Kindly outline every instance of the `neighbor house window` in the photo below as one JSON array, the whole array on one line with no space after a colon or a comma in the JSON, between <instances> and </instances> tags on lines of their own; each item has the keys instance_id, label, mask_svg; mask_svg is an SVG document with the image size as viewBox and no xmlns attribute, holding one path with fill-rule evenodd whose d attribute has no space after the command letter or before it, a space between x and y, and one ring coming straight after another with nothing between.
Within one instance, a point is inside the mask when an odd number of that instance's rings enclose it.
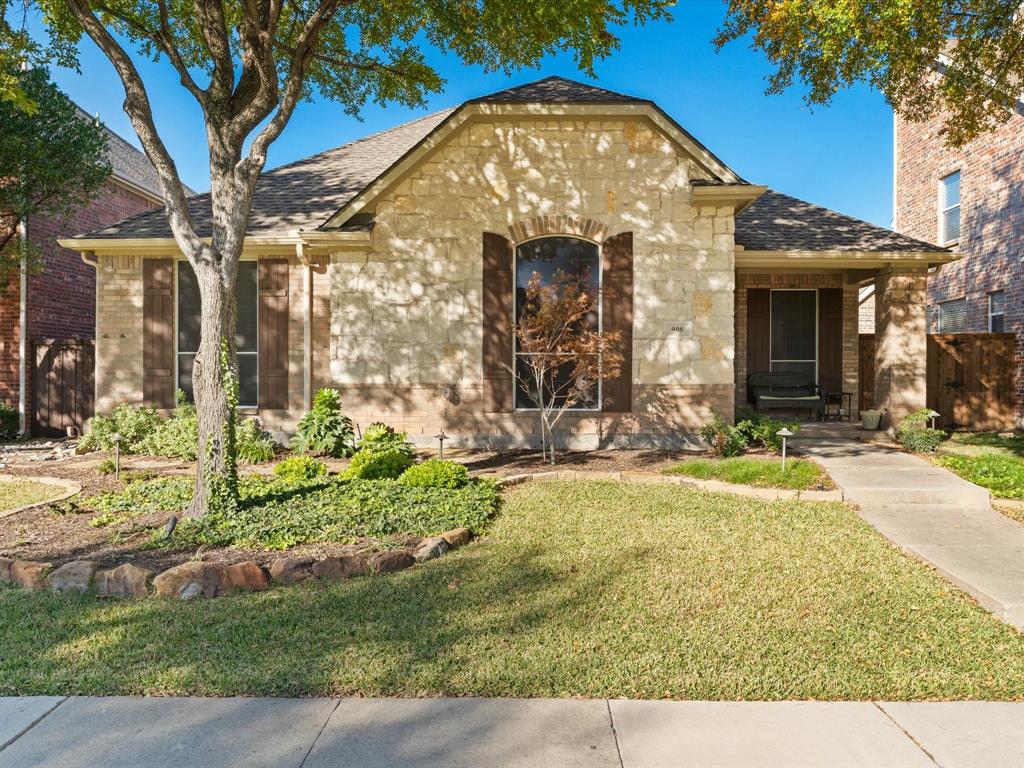
<instances>
[{"instance_id":1,"label":"neighbor house window","mask_svg":"<svg viewBox=\"0 0 1024 768\"><path fill-rule=\"evenodd\" d=\"M801 373L811 382L817 383L817 290L771 290L770 338L770 370Z\"/></svg>"},{"instance_id":2,"label":"neighbor house window","mask_svg":"<svg viewBox=\"0 0 1024 768\"><path fill-rule=\"evenodd\" d=\"M239 267L236 288L236 339L239 373L239 406L256 407L258 400L257 309L258 305L257 286L257 263L253 261L241 261ZM192 371L200 340L200 301L198 285L194 271L188 262L179 260L177 271L177 385L191 401L193 397Z\"/></svg>"},{"instance_id":3,"label":"neighbor house window","mask_svg":"<svg viewBox=\"0 0 1024 768\"><path fill-rule=\"evenodd\" d=\"M958 171L943 177L940 181L940 198L939 202L940 216L940 242L944 244L960 241L960 193L961 175Z\"/></svg>"},{"instance_id":4,"label":"neighbor house window","mask_svg":"<svg viewBox=\"0 0 1024 768\"><path fill-rule=\"evenodd\" d=\"M537 311L527 303L527 288L533 275L537 274L544 285L556 278L575 281L593 296L599 296L601 274L599 247L590 242L570 237L545 237L519 244L516 249L515 284L515 317L517 322L524 314ZM600 408L600 382L569 382L566 378L572 374L567 365L558 371L549 390L562 391L569 385L586 389L571 409L579 410L595 410ZM518 409L538 408L536 388L527 388L517 381L514 406ZM514 353L517 377L528 372L526 358L530 355L521 351L516 337ZM584 320L596 331L601 331L600 311L593 313Z\"/></svg>"},{"instance_id":5,"label":"neighbor house window","mask_svg":"<svg viewBox=\"0 0 1024 768\"><path fill-rule=\"evenodd\" d=\"M956 333L965 332L967 325L967 300L963 298L939 303L938 322L938 333Z\"/></svg>"},{"instance_id":6,"label":"neighbor house window","mask_svg":"<svg viewBox=\"0 0 1024 768\"><path fill-rule=\"evenodd\" d=\"M1002 290L992 292L988 294L988 328L991 333L1001 333L1005 332L1005 294Z\"/></svg>"}]
</instances>

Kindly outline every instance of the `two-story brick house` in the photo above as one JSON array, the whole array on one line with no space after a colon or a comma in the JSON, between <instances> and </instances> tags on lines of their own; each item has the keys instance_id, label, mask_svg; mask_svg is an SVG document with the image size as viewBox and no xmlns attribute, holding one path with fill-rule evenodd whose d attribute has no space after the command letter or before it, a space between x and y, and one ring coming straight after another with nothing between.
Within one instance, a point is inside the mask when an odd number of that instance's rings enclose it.
<instances>
[{"instance_id":1,"label":"two-story brick house","mask_svg":"<svg viewBox=\"0 0 1024 768\"><path fill-rule=\"evenodd\" d=\"M928 281L928 329L930 333L1005 332L1016 333L1015 366L1016 424L1024 427L1024 102L1018 104L1017 113L998 130L982 135L958 150L947 147L940 132L942 121L939 117L924 123L912 123L896 116L894 122L894 229L903 234L953 248L965 258L940 266Z\"/></svg>"},{"instance_id":2,"label":"two-story brick house","mask_svg":"<svg viewBox=\"0 0 1024 768\"><path fill-rule=\"evenodd\" d=\"M161 203L156 171L144 154L114 132L107 129L107 157L114 172L97 198L67 217L31 216L25 223L26 236L42 250L43 268L21 280L15 275L0 287L0 401L18 407L21 414L21 431L25 432L31 423L32 397L30 347L35 339L93 339L95 334L95 270L83 262L79 253L61 247L56 240L79 231L101 227L158 207ZM92 119L83 110L82 119Z\"/></svg>"}]
</instances>

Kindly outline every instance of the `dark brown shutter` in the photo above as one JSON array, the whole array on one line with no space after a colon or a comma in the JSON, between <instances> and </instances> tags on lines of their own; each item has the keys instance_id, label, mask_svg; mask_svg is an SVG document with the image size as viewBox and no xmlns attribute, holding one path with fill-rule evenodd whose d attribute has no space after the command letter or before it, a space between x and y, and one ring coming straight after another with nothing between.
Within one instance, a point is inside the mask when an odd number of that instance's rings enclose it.
<instances>
[{"instance_id":1,"label":"dark brown shutter","mask_svg":"<svg viewBox=\"0 0 1024 768\"><path fill-rule=\"evenodd\" d=\"M747 374L770 371L770 315L771 293L770 289L747 289Z\"/></svg>"},{"instance_id":2,"label":"dark brown shutter","mask_svg":"<svg viewBox=\"0 0 1024 768\"><path fill-rule=\"evenodd\" d=\"M483 355L483 409L485 413L513 412L513 380L511 372L506 366L512 366L514 325L513 258L512 243L501 235L485 232L483 236L483 305L482 309Z\"/></svg>"},{"instance_id":3,"label":"dark brown shutter","mask_svg":"<svg viewBox=\"0 0 1024 768\"><path fill-rule=\"evenodd\" d=\"M175 403L174 382L174 314L173 263L170 258L143 259L143 399L146 404L161 408L173 408Z\"/></svg>"},{"instance_id":4,"label":"dark brown shutter","mask_svg":"<svg viewBox=\"0 0 1024 768\"><path fill-rule=\"evenodd\" d=\"M623 363L618 376L603 381L603 411L627 413L632 411L632 362L633 310L633 232L624 232L611 237L604 241L602 249L602 283L604 294L602 300L602 322L604 331L619 331L622 336Z\"/></svg>"},{"instance_id":5,"label":"dark brown shutter","mask_svg":"<svg viewBox=\"0 0 1024 768\"><path fill-rule=\"evenodd\" d=\"M259 372L258 391L258 406L265 409L284 409L288 407L288 288L289 264L287 259L261 259L258 263L258 368Z\"/></svg>"},{"instance_id":6,"label":"dark brown shutter","mask_svg":"<svg viewBox=\"0 0 1024 768\"><path fill-rule=\"evenodd\" d=\"M818 296L819 326L818 332L819 384L826 392L842 392L842 360L843 292L840 288L819 289Z\"/></svg>"}]
</instances>

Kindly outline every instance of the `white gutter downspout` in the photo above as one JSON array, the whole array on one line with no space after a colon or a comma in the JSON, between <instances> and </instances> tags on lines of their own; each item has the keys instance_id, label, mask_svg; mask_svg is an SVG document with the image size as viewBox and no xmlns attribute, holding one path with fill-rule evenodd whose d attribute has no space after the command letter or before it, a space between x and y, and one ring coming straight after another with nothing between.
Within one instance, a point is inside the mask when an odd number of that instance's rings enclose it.
<instances>
[{"instance_id":1,"label":"white gutter downspout","mask_svg":"<svg viewBox=\"0 0 1024 768\"><path fill-rule=\"evenodd\" d=\"M305 253L304 248L304 242L300 240L296 245L296 255L298 260L305 268L305 287L306 303L303 321L303 395L304 409L308 411L312 408L312 369L313 365L312 334L314 303L314 272L323 272L324 268L314 265Z\"/></svg>"},{"instance_id":2,"label":"white gutter downspout","mask_svg":"<svg viewBox=\"0 0 1024 768\"><path fill-rule=\"evenodd\" d=\"M18 399L19 421L19 436L28 437L27 398L27 358L28 350L27 327L27 273L28 269L27 258L27 223L23 220L19 225L19 234L21 250L19 292L19 342Z\"/></svg>"},{"instance_id":3,"label":"white gutter downspout","mask_svg":"<svg viewBox=\"0 0 1024 768\"><path fill-rule=\"evenodd\" d=\"M99 359L99 340L98 325L100 320L99 291L100 290L99 281L98 259L96 257L94 252L88 251L83 251L79 253L83 262L95 270L94 291L94 340L95 348L93 377L94 381L93 403L95 409L95 405L98 401L98 393L99 379L95 374Z\"/></svg>"}]
</instances>

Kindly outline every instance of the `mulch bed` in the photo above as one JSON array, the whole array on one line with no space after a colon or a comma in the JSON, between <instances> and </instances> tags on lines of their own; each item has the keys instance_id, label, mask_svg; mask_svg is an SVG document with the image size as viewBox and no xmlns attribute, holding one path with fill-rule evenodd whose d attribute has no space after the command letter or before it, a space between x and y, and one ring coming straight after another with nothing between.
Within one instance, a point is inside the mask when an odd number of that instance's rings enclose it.
<instances>
[{"instance_id":1,"label":"mulch bed","mask_svg":"<svg viewBox=\"0 0 1024 768\"><path fill-rule=\"evenodd\" d=\"M88 559L107 567L129 562L156 571L195 559L196 549L141 549L151 538L150 528L166 524L166 516L143 516L124 523L97 528L90 525L93 514L59 514L45 504L7 517L0 517L0 557L51 562L57 565L73 560ZM557 470L624 472L656 472L695 455L688 452L656 450L615 450L559 453L555 466L545 461L538 450L484 451L448 450L445 456L464 463L472 473L501 476ZM74 480L84 488L76 502L102 492L120 489L123 485L111 475L101 475L96 469L107 454L96 453L62 460L11 462L2 471L14 475L46 475ZM194 463L142 456L124 456L121 471L139 471L170 476L192 475L196 469ZM265 565L279 557L281 553L229 548L205 549L200 553L203 561L224 565L249 560ZM289 555L339 556L381 547L380 542L367 540L354 545L332 544L309 544L289 549ZM270 465L243 468L243 472L269 473ZM388 545L415 546L418 540L388 541ZM327 464L336 472L346 462L331 460Z\"/></svg>"}]
</instances>

